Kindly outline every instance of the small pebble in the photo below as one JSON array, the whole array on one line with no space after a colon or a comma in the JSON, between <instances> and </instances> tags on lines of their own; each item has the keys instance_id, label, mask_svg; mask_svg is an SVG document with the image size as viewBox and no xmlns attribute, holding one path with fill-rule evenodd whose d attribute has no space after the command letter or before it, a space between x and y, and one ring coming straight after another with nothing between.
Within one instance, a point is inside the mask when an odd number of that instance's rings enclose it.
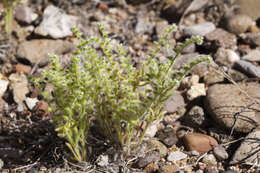
<instances>
[{"instance_id":1,"label":"small pebble","mask_svg":"<svg viewBox=\"0 0 260 173\"><path fill-rule=\"evenodd\" d=\"M215 147L214 146L213 153L217 159L221 161L222 160L224 160L228 158L228 154L223 146L220 145Z\"/></svg>"},{"instance_id":2,"label":"small pebble","mask_svg":"<svg viewBox=\"0 0 260 173\"><path fill-rule=\"evenodd\" d=\"M202 160L204 164L205 163L208 165L217 165L217 162L215 156L212 154L208 154L204 157L203 158Z\"/></svg>"},{"instance_id":3,"label":"small pebble","mask_svg":"<svg viewBox=\"0 0 260 173\"><path fill-rule=\"evenodd\" d=\"M168 161L176 161L181 160L187 158L187 155L180 151L175 151L177 152L173 152L169 153L168 157L167 158Z\"/></svg>"}]
</instances>

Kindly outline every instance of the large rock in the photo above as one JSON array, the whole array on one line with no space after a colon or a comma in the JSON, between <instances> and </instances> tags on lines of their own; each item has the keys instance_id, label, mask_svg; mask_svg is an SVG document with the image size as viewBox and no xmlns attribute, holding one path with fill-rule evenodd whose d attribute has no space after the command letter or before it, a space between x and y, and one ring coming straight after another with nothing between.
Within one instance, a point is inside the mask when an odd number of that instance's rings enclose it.
<instances>
[{"instance_id":1,"label":"large rock","mask_svg":"<svg viewBox=\"0 0 260 173\"><path fill-rule=\"evenodd\" d=\"M230 164L235 164L241 162L247 162L253 164L255 163L257 158L260 159L258 158L259 152L259 148L260 130L258 129L257 129L252 132L248 134L248 135L241 144L239 148L237 149L230 162Z\"/></svg>"},{"instance_id":2,"label":"large rock","mask_svg":"<svg viewBox=\"0 0 260 173\"><path fill-rule=\"evenodd\" d=\"M19 45L17 53L18 58L26 59L30 62L34 64L35 63L39 63L40 66L46 65L49 61L49 58L50 54L59 54L57 55L63 54L72 50L72 46L71 43L65 41L59 40L40 39L38 40L24 41Z\"/></svg>"},{"instance_id":3,"label":"large rock","mask_svg":"<svg viewBox=\"0 0 260 173\"><path fill-rule=\"evenodd\" d=\"M62 10L52 5L49 5L44 11L43 15L43 19L40 25L36 28L34 32L42 36L49 36L56 39L59 38L63 38L69 36L70 36L73 34L71 30L72 27L76 27L77 22L77 18L74 16L69 15L65 14Z\"/></svg>"},{"instance_id":4,"label":"large rock","mask_svg":"<svg viewBox=\"0 0 260 173\"><path fill-rule=\"evenodd\" d=\"M258 0L237 0L236 2L239 7L238 12L242 14L245 14L249 16L254 20L258 19L260 16L260 1Z\"/></svg>"},{"instance_id":5,"label":"large rock","mask_svg":"<svg viewBox=\"0 0 260 173\"><path fill-rule=\"evenodd\" d=\"M246 133L250 131L254 128L258 126L260 122L260 104L249 105L252 104L252 100L245 95L239 88L239 87L244 91L248 93L248 95L256 99L260 99L260 84L256 83L241 84L241 83L236 86L232 84L217 84L209 87L205 101L205 107L213 119L221 126L225 128L231 130L233 127L235 131L240 132L244 132Z\"/></svg>"}]
</instances>

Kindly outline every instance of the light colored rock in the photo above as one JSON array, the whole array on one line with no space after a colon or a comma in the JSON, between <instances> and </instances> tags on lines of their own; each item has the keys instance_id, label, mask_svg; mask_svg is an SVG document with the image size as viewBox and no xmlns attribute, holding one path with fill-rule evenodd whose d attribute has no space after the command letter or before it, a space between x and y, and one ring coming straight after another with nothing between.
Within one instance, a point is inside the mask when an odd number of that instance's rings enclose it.
<instances>
[{"instance_id":1,"label":"light colored rock","mask_svg":"<svg viewBox=\"0 0 260 173\"><path fill-rule=\"evenodd\" d=\"M109 159L108 155L100 155L97 160L97 165L102 166L100 167L104 167L108 165L109 163Z\"/></svg>"},{"instance_id":2,"label":"light colored rock","mask_svg":"<svg viewBox=\"0 0 260 173\"><path fill-rule=\"evenodd\" d=\"M255 129L253 132L249 133L241 144L240 146L235 152L230 162L230 164L234 164L240 162L247 162L253 164L255 163L256 159L259 159L259 147L260 131L259 129Z\"/></svg>"},{"instance_id":3,"label":"light colored rock","mask_svg":"<svg viewBox=\"0 0 260 173\"><path fill-rule=\"evenodd\" d=\"M36 104L39 100L36 98L31 98L27 97L25 100L25 102L29 109L32 110Z\"/></svg>"},{"instance_id":4,"label":"light colored rock","mask_svg":"<svg viewBox=\"0 0 260 173\"><path fill-rule=\"evenodd\" d=\"M230 49L226 49L221 47L222 48L219 48L214 56L215 62L219 64L220 65L224 65L229 67L233 65L236 62L240 60L240 58L238 54L234 51Z\"/></svg>"},{"instance_id":5,"label":"light colored rock","mask_svg":"<svg viewBox=\"0 0 260 173\"><path fill-rule=\"evenodd\" d=\"M147 129L145 135L147 137L151 137L151 138L155 136L158 130L158 126L159 122L154 122L156 123L151 123Z\"/></svg>"},{"instance_id":6,"label":"light colored rock","mask_svg":"<svg viewBox=\"0 0 260 173\"><path fill-rule=\"evenodd\" d=\"M17 7L15 13L15 17L19 22L23 22L27 24L30 24L37 19L38 15L39 14L34 13L32 9L26 6L21 6L21 5Z\"/></svg>"},{"instance_id":7,"label":"light colored rock","mask_svg":"<svg viewBox=\"0 0 260 173\"><path fill-rule=\"evenodd\" d=\"M199 97L201 96L205 96L206 94L205 84L203 83L199 83L197 84L196 84L192 86L191 87L187 92L187 98L190 100L194 100L194 99Z\"/></svg>"},{"instance_id":8,"label":"light colored rock","mask_svg":"<svg viewBox=\"0 0 260 173\"><path fill-rule=\"evenodd\" d=\"M28 85L28 81L26 76L23 74L14 73L9 76L9 80L11 81L11 88L13 92L14 101L19 104L22 104L23 102L26 98L26 94L29 93Z\"/></svg>"},{"instance_id":9,"label":"light colored rock","mask_svg":"<svg viewBox=\"0 0 260 173\"><path fill-rule=\"evenodd\" d=\"M254 50L253 50L249 52L247 52L249 53L241 58L244 60L251 61L255 62L253 61L258 62L260 62L260 50L256 49Z\"/></svg>"},{"instance_id":10,"label":"light colored rock","mask_svg":"<svg viewBox=\"0 0 260 173\"><path fill-rule=\"evenodd\" d=\"M213 153L217 159L221 161L227 159L229 155L228 154L224 147L220 145L215 147L214 146Z\"/></svg>"},{"instance_id":11,"label":"light colored rock","mask_svg":"<svg viewBox=\"0 0 260 173\"><path fill-rule=\"evenodd\" d=\"M208 165L217 165L217 161L214 155L212 154L206 154L208 155L204 156L202 160L203 162L204 163Z\"/></svg>"},{"instance_id":12,"label":"light colored rock","mask_svg":"<svg viewBox=\"0 0 260 173\"><path fill-rule=\"evenodd\" d=\"M185 27L184 30L183 29L185 35L190 36L194 35L195 36L204 36L209 33L215 30L216 28L214 24L215 23L208 22L204 22L206 23L203 23L191 26Z\"/></svg>"},{"instance_id":13,"label":"light colored rock","mask_svg":"<svg viewBox=\"0 0 260 173\"><path fill-rule=\"evenodd\" d=\"M167 157L168 162L169 161L174 161L172 162L182 160L186 158L187 158L187 154L184 153L180 151L176 151L174 152L170 152L168 156Z\"/></svg>"},{"instance_id":14,"label":"light colored rock","mask_svg":"<svg viewBox=\"0 0 260 173\"><path fill-rule=\"evenodd\" d=\"M202 134L198 133L188 133L190 134L186 134L183 138L184 143L187 149L190 151L196 150L197 151L200 153L204 153L209 151L213 149L214 146L218 146L218 145L217 141L213 138L207 135Z\"/></svg>"},{"instance_id":15,"label":"light colored rock","mask_svg":"<svg viewBox=\"0 0 260 173\"><path fill-rule=\"evenodd\" d=\"M236 34L240 34L246 32L250 26L254 24L253 20L248 16L243 14L236 14L238 15L233 15L229 17L228 16L227 23L227 27L228 31L230 31L232 33Z\"/></svg>"},{"instance_id":16,"label":"light colored rock","mask_svg":"<svg viewBox=\"0 0 260 173\"><path fill-rule=\"evenodd\" d=\"M258 126L260 122L260 113L255 110L260 110L260 105L258 104L251 105L250 109L245 107L249 105L253 102L238 88L238 87L232 84L216 84L208 88L207 95L205 99L205 107L208 111L210 115L220 126L230 130L233 127L235 131L240 132L244 132L246 133L250 131L254 128ZM239 82L238 85L243 91L247 92L249 96L256 99L260 99L260 85L257 83L250 83L244 84Z\"/></svg>"},{"instance_id":17,"label":"light colored rock","mask_svg":"<svg viewBox=\"0 0 260 173\"><path fill-rule=\"evenodd\" d=\"M2 97L6 91L8 86L9 82L8 80L4 80L0 79L0 97Z\"/></svg>"},{"instance_id":18,"label":"light colored rock","mask_svg":"<svg viewBox=\"0 0 260 173\"><path fill-rule=\"evenodd\" d=\"M68 42L61 40L54 40L45 39L41 39L37 40L25 41L20 44L19 45L17 52L17 56L20 58L25 59L29 61L34 64L38 62L40 66L46 65L49 61L49 57L51 54L55 54L60 55L67 52L71 51L73 49L71 44Z\"/></svg>"},{"instance_id":19,"label":"light colored rock","mask_svg":"<svg viewBox=\"0 0 260 173\"><path fill-rule=\"evenodd\" d=\"M164 104L164 109L163 107L164 111L166 111L168 113L172 113L179 112L177 111L184 108L186 104L185 104L183 96L177 91L175 91L173 95L173 96L170 97Z\"/></svg>"},{"instance_id":20,"label":"light colored rock","mask_svg":"<svg viewBox=\"0 0 260 173\"><path fill-rule=\"evenodd\" d=\"M65 14L62 10L52 5L51 5L46 8L45 9L43 15L43 20L40 24L35 30L35 33L40 35L43 36L50 36L55 39L62 38L69 36L70 36L73 34L71 30L72 27L76 27L77 23L77 18L74 16L69 15Z\"/></svg>"}]
</instances>

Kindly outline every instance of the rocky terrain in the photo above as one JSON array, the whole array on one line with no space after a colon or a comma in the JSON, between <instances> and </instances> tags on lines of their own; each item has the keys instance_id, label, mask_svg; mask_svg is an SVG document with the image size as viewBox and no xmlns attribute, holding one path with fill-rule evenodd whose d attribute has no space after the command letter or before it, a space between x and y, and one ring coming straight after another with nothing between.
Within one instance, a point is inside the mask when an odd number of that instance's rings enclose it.
<instances>
[{"instance_id":1,"label":"rocky terrain","mask_svg":"<svg viewBox=\"0 0 260 173\"><path fill-rule=\"evenodd\" d=\"M15 10L12 35L8 36L4 31L4 20L3 5L0 3L0 27L2 28L0 38L0 168L2 172L105 172L192 173L241 173L247 172L256 173L260 171L260 51L260 1L256 0L149 0L73 0L69 1L55 0L21 0ZM165 104L164 108L167 113L160 121L156 122L148 129L145 140L139 152L122 159L118 151L110 146L102 136L97 135L94 126L91 130L89 145L90 157L88 163L80 164L70 161L67 156L69 152L64 143L63 139L59 138L50 122L51 117L47 110L48 106L28 78L39 75L43 70L48 68L50 54L60 55L64 65L72 54L77 41L69 28L77 26L85 36L95 35L98 33L97 23L102 23L115 43L121 43L129 47L129 53L138 64L154 45L152 41L156 41L166 28L175 23L179 26L179 30L172 36L170 41L174 44L192 35L199 35L204 37L204 42L202 46L191 45L185 49L182 55L176 62L174 68L178 69L186 62L193 60L199 55L208 54L213 57L214 63L210 64L202 63L194 67L175 93ZM163 54L160 59L165 59Z\"/></svg>"}]
</instances>

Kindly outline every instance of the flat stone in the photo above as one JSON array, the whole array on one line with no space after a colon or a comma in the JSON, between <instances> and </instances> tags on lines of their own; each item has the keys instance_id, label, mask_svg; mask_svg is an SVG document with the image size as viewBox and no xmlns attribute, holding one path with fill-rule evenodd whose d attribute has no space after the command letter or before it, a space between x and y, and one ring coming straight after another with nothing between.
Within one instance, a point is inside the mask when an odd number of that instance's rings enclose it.
<instances>
[{"instance_id":1,"label":"flat stone","mask_svg":"<svg viewBox=\"0 0 260 173\"><path fill-rule=\"evenodd\" d=\"M246 108L246 106L251 104L252 102L238 87L232 84L216 84L209 87L207 94L205 98L205 107L209 113L209 114L219 125L225 129L231 130L233 126L234 131L247 133L259 125L260 117L260 113L256 110L260 110L260 104L253 104L250 108ZM248 93L248 95L256 99L260 99L260 85L257 83L249 83L245 84L241 83L238 83L238 86L243 90Z\"/></svg>"},{"instance_id":2,"label":"flat stone","mask_svg":"<svg viewBox=\"0 0 260 173\"><path fill-rule=\"evenodd\" d=\"M204 36L209 33L215 30L216 28L214 24L215 23L209 22L205 22L203 23L191 26L185 27L183 31L186 36Z\"/></svg>"},{"instance_id":3,"label":"flat stone","mask_svg":"<svg viewBox=\"0 0 260 173\"><path fill-rule=\"evenodd\" d=\"M255 129L253 132L249 133L241 144L240 146L235 152L230 162L230 164L234 164L242 162L255 163L256 159L260 158L259 157L259 147L260 131L259 129Z\"/></svg>"},{"instance_id":4,"label":"flat stone","mask_svg":"<svg viewBox=\"0 0 260 173\"><path fill-rule=\"evenodd\" d=\"M147 153L146 153L144 157L139 158L138 162L137 164L138 168L143 168L147 166L149 164L153 162L155 162L159 160L160 160L160 153L156 151L151 151Z\"/></svg>"},{"instance_id":5,"label":"flat stone","mask_svg":"<svg viewBox=\"0 0 260 173\"><path fill-rule=\"evenodd\" d=\"M168 113L174 113L179 111L177 110L183 109L186 105L184 101L184 99L182 95L177 91L174 91L174 93L164 104L163 110L167 112Z\"/></svg>"},{"instance_id":6,"label":"flat stone","mask_svg":"<svg viewBox=\"0 0 260 173\"><path fill-rule=\"evenodd\" d=\"M46 8L45 9L43 13L43 19L39 26L36 28L34 32L42 36L49 36L56 39L65 37L70 36L73 34L71 30L72 27L76 27L77 21L77 17L65 14L62 10L52 5L51 5Z\"/></svg>"},{"instance_id":7,"label":"flat stone","mask_svg":"<svg viewBox=\"0 0 260 173\"><path fill-rule=\"evenodd\" d=\"M235 49L237 44L237 39L235 35L224 30L220 28L218 28L212 32L209 33L205 35L205 39L208 41L212 42L212 44L216 45L213 47L221 47L229 49Z\"/></svg>"},{"instance_id":8,"label":"flat stone","mask_svg":"<svg viewBox=\"0 0 260 173\"><path fill-rule=\"evenodd\" d=\"M260 78L260 68L259 68L253 64L247 61L241 60L240 60L235 63L235 67L239 70L240 70L246 74L248 74L250 76Z\"/></svg>"},{"instance_id":9,"label":"flat stone","mask_svg":"<svg viewBox=\"0 0 260 173\"><path fill-rule=\"evenodd\" d=\"M186 134L183 139L185 145L188 150L191 151L195 150L199 152L200 153L204 153L209 151L212 150L214 146L218 146L218 145L217 141L213 138L207 135L202 134L198 133L188 133L190 134Z\"/></svg>"},{"instance_id":10,"label":"flat stone","mask_svg":"<svg viewBox=\"0 0 260 173\"><path fill-rule=\"evenodd\" d=\"M244 60L256 62L260 62L260 50L257 49L253 50L252 50L248 52L249 53L242 57L243 61Z\"/></svg>"},{"instance_id":11,"label":"flat stone","mask_svg":"<svg viewBox=\"0 0 260 173\"><path fill-rule=\"evenodd\" d=\"M61 40L54 40L44 39L41 39L37 40L25 41L21 43L20 42L17 53L18 58L25 59L29 61L31 63L36 64L34 63L39 63L40 66L42 66L46 65L49 61L49 57L51 54L55 54L60 55L71 51L73 48L71 44L71 43Z\"/></svg>"},{"instance_id":12,"label":"flat stone","mask_svg":"<svg viewBox=\"0 0 260 173\"><path fill-rule=\"evenodd\" d=\"M180 151L176 151L174 152L170 152L168 156L167 155L167 160L170 161L177 161L182 160L186 158L187 158L187 154L184 153Z\"/></svg>"}]
</instances>

